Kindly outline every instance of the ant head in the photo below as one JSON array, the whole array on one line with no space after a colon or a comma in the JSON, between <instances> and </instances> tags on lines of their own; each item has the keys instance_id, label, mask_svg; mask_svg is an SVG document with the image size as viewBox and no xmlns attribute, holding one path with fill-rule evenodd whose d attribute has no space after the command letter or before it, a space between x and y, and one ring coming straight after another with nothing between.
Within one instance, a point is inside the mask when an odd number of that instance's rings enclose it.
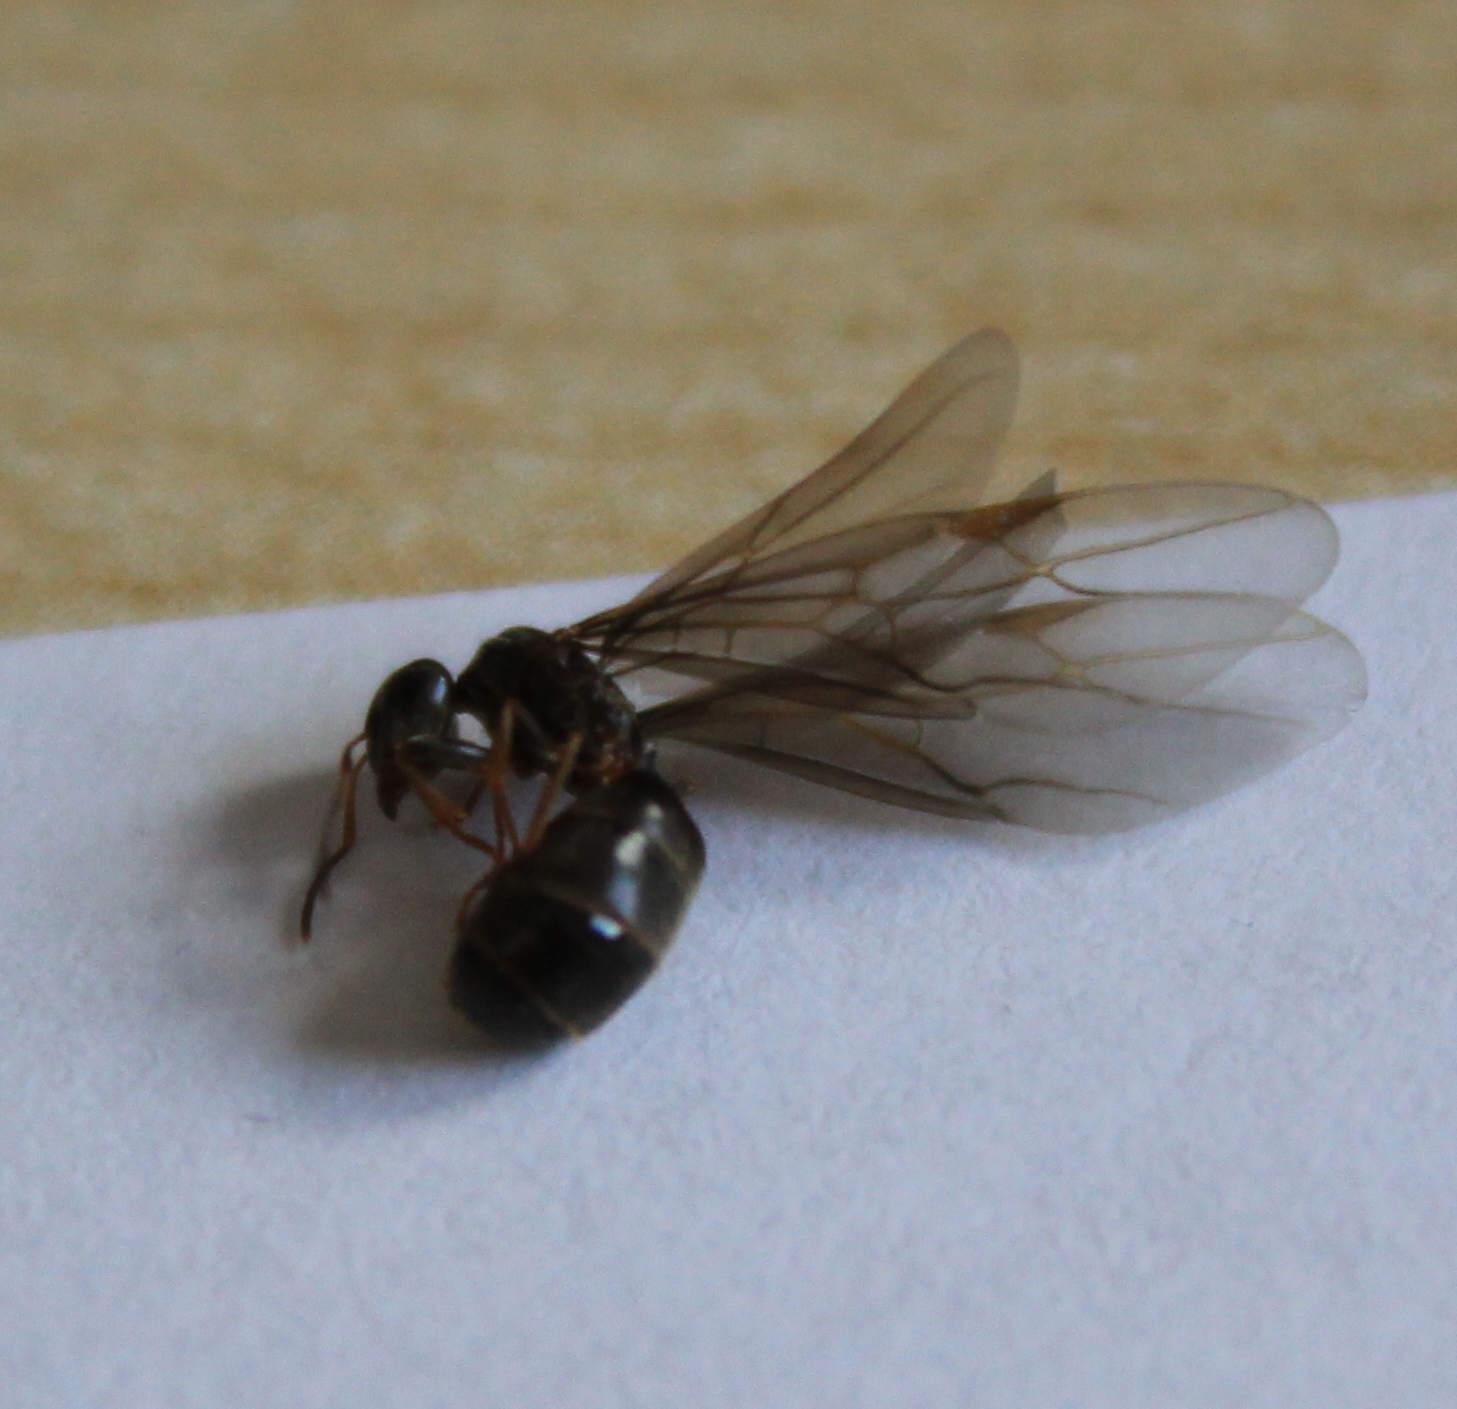
<instances>
[{"instance_id":1,"label":"ant head","mask_svg":"<svg viewBox=\"0 0 1457 1409\"><path fill-rule=\"evenodd\" d=\"M383 682L370 705L365 724L365 738L368 761L375 775L379 805L387 817L393 819L411 784L395 758L397 749L411 738L447 739L455 736L454 683L450 672L436 660L419 659L396 670Z\"/></svg>"}]
</instances>

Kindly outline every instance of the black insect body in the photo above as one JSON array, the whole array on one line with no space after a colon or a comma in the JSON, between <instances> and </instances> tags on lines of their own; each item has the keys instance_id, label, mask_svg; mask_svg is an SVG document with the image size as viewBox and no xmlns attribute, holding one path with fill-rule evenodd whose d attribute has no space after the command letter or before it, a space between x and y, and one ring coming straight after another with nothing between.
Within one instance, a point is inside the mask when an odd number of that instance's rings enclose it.
<instances>
[{"instance_id":1,"label":"black insect body","mask_svg":"<svg viewBox=\"0 0 1457 1409\"><path fill-rule=\"evenodd\" d=\"M520 777L552 773L570 748L573 764L565 785L575 792L610 781L640 761L644 747L636 711L620 687L582 643L568 633L550 633L531 627L515 627L486 642L455 683L453 707L494 730L506 711L512 713L511 764Z\"/></svg>"},{"instance_id":2,"label":"black insect body","mask_svg":"<svg viewBox=\"0 0 1457 1409\"><path fill-rule=\"evenodd\" d=\"M413 769L427 777L439 770L431 766L430 749L437 749L449 756L455 754L457 742L456 714L453 704L454 683L447 668L432 660L422 658L394 672L379 689L367 713L364 734L367 761L375 776L379 808L393 821L401 801L412 788L412 774L407 771L407 760L413 755Z\"/></svg>"},{"instance_id":3,"label":"black insect body","mask_svg":"<svg viewBox=\"0 0 1457 1409\"><path fill-rule=\"evenodd\" d=\"M522 1048L588 1032L610 1016L648 978L676 933L702 873L705 852L701 835L674 790L651 769L635 769L577 799L546 826L539 840L493 872L481 898L464 919L451 968L450 991L457 1008L504 1044Z\"/></svg>"},{"instance_id":4,"label":"black insect body","mask_svg":"<svg viewBox=\"0 0 1457 1409\"><path fill-rule=\"evenodd\" d=\"M1016 397L1017 357L1006 335L989 329L961 341L914 381L877 421L819 470L672 568L625 605L554 633L519 626L487 642L456 679L437 661L415 661L387 679L341 763L343 838L318 869L304 905L304 936L325 877L354 843L356 783L368 763L387 816L413 791L444 827L491 858L492 869L464 906L452 978L454 1001L480 1024L525 1043L589 1030L616 1009L651 970L677 928L702 868L702 841L675 794L645 763L645 741L676 738L904 807L1071 833L1137 827L1218 795L1264 773L1342 726L1365 697L1361 657L1343 635L1300 609L1337 561L1336 530L1320 507L1273 488L1218 483L1133 485L1058 495L1048 477L1008 504L978 504ZM534 817L518 831L506 794L507 775L545 779ZM490 797L494 836L485 839L466 825L479 799ZM463 805L436 787L442 774L470 780ZM620 681L659 702L637 711ZM488 742L461 738L461 719L475 720Z\"/></svg>"}]
</instances>

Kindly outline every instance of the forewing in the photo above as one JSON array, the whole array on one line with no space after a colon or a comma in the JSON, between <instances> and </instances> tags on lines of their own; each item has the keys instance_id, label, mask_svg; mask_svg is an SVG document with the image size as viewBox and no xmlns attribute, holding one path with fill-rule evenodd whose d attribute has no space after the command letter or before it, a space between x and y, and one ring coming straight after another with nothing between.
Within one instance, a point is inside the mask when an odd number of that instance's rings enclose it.
<instances>
[{"instance_id":1,"label":"forewing","mask_svg":"<svg viewBox=\"0 0 1457 1409\"><path fill-rule=\"evenodd\" d=\"M1138 826L1239 786L1341 727L1365 696L1361 657L1340 633L1299 610L1299 603L1326 579L1339 551L1334 527L1319 507L1272 489L1230 485L1160 485L1057 496L899 527L879 540L880 556L852 555L827 597L820 594L836 560L831 543L813 545L822 557L729 599L703 602L631 644L643 662L710 683L642 714L648 735L685 739L838 787L924 810L1010 821L1054 831L1091 832Z\"/></svg>"},{"instance_id":2,"label":"forewing","mask_svg":"<svg viewBox=\"0 0 1457 1409\"><path fill-rule=\"evenodd\" d=\"M1124 627L1100 606L1061 622L1062 641L1053 655L1088 672L999 683L984 707L960 718L830 712L788 699L741 693L723 695L645 722L660 732L844 790L918 810L1016 823L1052 832L1094 833L1138 827L1222 794L1272 769L1342 727L1365 697L1365 675L1359 654L1343 635L1309 615L1290 612L1254 645L1231 644L1227 628L1205 631L1204 640L1146 650L1118 650L1110 640Z\"/></svg>"},{"instance_id":3,"label":"forewing","mask_svg":"<svg viewBox=\"0 0 1457 1409\"><path fill-rule=\"evenodd\" d=\"M919 516L975 506L986 483L1015 405L1019 365L1011 340L999 330L985 329L962 340L917 377L868 428L821 468L669 569L624 607L584 624L585 635L602 639L610 655L622 633L636 629L640 619L667 610L678 600L730 595L745 570L773 554L905 515Z\"/></svg>"},{"instance_id":4,"label":"forewing","mask_svg":"<svg viewBox=\"0 0 1457 1409\"><path fill-rule=\"evenodd\" d=\"M867 708L884 711L887 690L906 703L908 713L965 713L982 685L1006 674L1002 658L1015 653L1027 633L1089 604L1125 599L1214 597L1269 600L1267 633L1326 579L1339 549L1333 524L1319 507L1274 489L1240 485L1180 484L1124 487L1061 496L1044 494L961 513L899 516L776 553L741 570L731 591L677 600L647 612L617 643L612 659L620 671L648 668L737 690L794 698L828 708L856 708L854 702L830 704L834 687L864 688ZM1131 606L1116 619L1126 632L1150 645L1180 630L1190 608L1166 606L1134 615ZM817 682L830 692L809 696ZM1263 639L1250 628L1247 645Z\"/></svg>"},{"instance_id":5,"label":"forewing","mask_svg":"<svg viewBox=\"0 0 1457 1409\"><path fill-rule=\"evenodd\" d=\"M1318 507L1272 489L1220 484L1136 486L1057 496L1048 477L1011 504L976 507L1016 400L1017 356L1004 334L986 330L959 343L916 380L873 425L821 469L672 568L626 605L574 629L618 676L641 672L668 695L690 680L697 688L641 714L646 734L692 741L839 787L925 810L1006 820L1057 831L1103 831L1138 825L1240 785L1339 727L1364 697L1364 668L1349 641L1298 609L1334 566L1338 545L1332 524Z\"/></svg>"}]
</instances>

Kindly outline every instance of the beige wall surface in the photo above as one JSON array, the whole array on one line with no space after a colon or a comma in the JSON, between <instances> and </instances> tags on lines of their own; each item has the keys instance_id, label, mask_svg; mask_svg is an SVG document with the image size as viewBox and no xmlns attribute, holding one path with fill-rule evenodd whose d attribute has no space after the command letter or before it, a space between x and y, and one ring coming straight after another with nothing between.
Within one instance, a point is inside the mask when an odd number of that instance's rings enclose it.
<instances>
[{"instance_id":1,"label":"beige wall surface","mask_svg":"<svg viewBox=\"0 0 1457 1409\"><path fill-rule=\"evenodd\" d=\"M0 631L15 632L650 568L664 563L816 464L952 338L986 322L1007 327L1026 359L1024 402L1005 455L1004 487L1056 465L1070 483L1177 477L1267 480L1333 498L1453 484L1457 371L1457 3L1341 0L1132 3L645 0L6 0L0 17Z\"/></svg>"}]
</instances>

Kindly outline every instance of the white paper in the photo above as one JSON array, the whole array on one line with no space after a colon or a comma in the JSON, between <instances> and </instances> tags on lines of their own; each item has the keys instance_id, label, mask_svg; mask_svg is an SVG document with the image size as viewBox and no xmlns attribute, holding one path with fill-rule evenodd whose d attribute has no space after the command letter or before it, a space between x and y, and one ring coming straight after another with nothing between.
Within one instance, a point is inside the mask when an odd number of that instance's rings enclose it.
<instances>
[{"instance_id":1,"label":"white paper","mask_svg":"<svg viewBox=\"0 0 1457 1409\"><path fill-rule=\"evenodd\" d=\"M1315 605L1366 652L1373 697L1349 730L1258 785L1166 825L1109 840L1050 839L908 815L686 751L671 762L708 840L709 873L676 948L645 990L590 1040L531 1061L489 1059L442 996L452 914L473 865L449 838L368 815L362 844L338 871L308 951L288 942L339 752L384 673L418 654L462 665L481 637L519 619L549 626L615 600L623 584L581 584L32 639L0 644L6 716L0 747L0 882L6 902L0 1040L0 1400L12 1406L742 1406L1256 1406L1457 1404L1457 781L1451 737L1457 686L1457 496L1342 508L1343 562Z\"/></svg>"}]
</instances>

